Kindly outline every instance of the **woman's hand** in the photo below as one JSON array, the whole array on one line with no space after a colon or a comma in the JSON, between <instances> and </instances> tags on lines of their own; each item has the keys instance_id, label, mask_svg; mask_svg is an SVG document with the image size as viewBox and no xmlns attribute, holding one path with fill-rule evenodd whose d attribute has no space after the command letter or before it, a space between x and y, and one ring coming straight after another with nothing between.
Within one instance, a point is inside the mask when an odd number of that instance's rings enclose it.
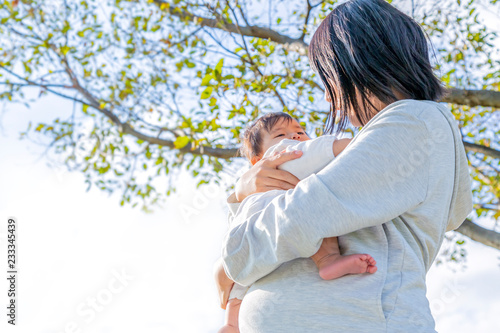
<instances>
[{"instance_id":1,"label":"woman's hand","mask_svg":"<svg viewBox=\"0 0 500 333\"><path fill-rule=\"evenodd\" d=\"M236 184L235 189L235 195L238 202L242 201L248 196L254 193L270 191L271 190L284 190L293 189L299 181L299 179L290 173L279 169L278 166L288 161L298 158L302 155L302 151L298 150L297 151L287 152L282 152L265 159L262 159L253 165L252 168L242 175Z\"/></svg>"},{"instance_id":2,"label":"woman's hand","mask_svg":"<svg viewBox=\"0 0 500 333\"><path fill-rule=\"evenodd\" d=\"M216 283L218 291L220 301L220 305L222 309L226 309L227 302L232 288L235 282L228 278L224 270L222 263L222 259L219 259L216 263L214 267L214 276Z\"/></svg>"}]
</instances>

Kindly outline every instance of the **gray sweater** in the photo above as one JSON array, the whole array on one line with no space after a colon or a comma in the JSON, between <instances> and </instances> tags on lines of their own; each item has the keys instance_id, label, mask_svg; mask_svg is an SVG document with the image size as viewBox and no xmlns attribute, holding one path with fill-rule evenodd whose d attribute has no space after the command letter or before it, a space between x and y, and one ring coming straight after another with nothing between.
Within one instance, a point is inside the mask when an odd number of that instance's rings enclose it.
<instances>
[{"instance_id":1,"label":"gray sweater","mask_svg":"<svg viewBox=\"0 0 500 333\"><path fill-rule=\"evenodd\" d=\"M332 161L334 157L333 146L336 137L332 135L324 135L311 140L303 141L284 139L271 147L264 154L264 158L272 156L276 153L283 151L290 151L299 150L303 152L301 158L295 159L279 165L279 169L289 172L301 180L321 170ZM241 203L229 204L230 213L229 217L230 224L236 215L240 215L249 216L262 210L277 196L285 192L284 190L273 190L265 192L255 193L244 199ZM242 286L236 283L232 287L229 299L236 298L242 300L249 286ZM233 194L228 201L232 200L236 202L236 199Z\"/></svg>"},{"instance_id":2,"label":"gray sweater","mask_svg":"<svg viewBox=\"0 0 500 333\"><path fill-rule=\"evenodd\" d=\"M222 252L223 265L228 277L242 285L251 286L242 303L239 316L241 332L435 332L434 323L426 296L425 276L437 254L446 232L457 228L472 210L471 184L466 156L457 125L448 108L444 105L429 101L400 100L382 110L365 125L341 154L319 172L304 179L295 188L276 196L267 206L256 212L231 216L232 223L225 237ZM327 282L319 277L316 265L310 258L319 248L324 237L339 236L341 254L368 253L376 259L378 270L375 274L349 275Z\"/></svg>"}]
</instances>

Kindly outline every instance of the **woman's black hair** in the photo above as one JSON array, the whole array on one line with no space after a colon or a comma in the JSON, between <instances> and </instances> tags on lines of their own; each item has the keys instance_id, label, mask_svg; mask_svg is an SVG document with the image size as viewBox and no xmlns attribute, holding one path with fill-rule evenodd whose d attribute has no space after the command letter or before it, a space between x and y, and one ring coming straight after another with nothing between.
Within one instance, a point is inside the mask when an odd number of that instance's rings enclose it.
<instances>
[{"instance_id":1,"label":"woman's black hair","mask_svg":"<svg viewBox=\"0 0 500 333\"><path fill-rule=\"evenodd\" d=\"M331 100L330 116L324 132L333 133L336 117L335 110L341 110L337 134L346 128L349 113L354 114L360 124L365 125L377 111L368 98L374 96L384 103L389 104L399 99L394 95L395 90L408 99L438 101L444 93L444 88L434 74L429 59L427 40L422 28L411 18L383 0L352 0L338 6L323 20L312 38L309 48L309 57L311 66L319 75Z\"/></svg>"}]
</instances>

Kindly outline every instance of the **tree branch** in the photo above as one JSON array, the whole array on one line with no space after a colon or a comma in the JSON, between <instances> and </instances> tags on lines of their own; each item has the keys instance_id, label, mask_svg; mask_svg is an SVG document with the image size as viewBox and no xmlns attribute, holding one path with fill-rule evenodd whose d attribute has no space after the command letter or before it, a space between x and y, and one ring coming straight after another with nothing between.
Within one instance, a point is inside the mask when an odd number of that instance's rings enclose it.
<instances>
[{"instance_id":1,"label":"tree branch","mask_svg":"<svg viewBox=\"0 0 500 333\"><path fill-rule=\"evenodd\" d=\"M244 36L254 37L268 39L276 43L285 45L289 50L297 52L302 55L307 55L308 44L302 40L302 36L298 38L294 38L281 34L273 29L257 26L240 26L230 23L226 23L217 19L203 17L193 14L182 8L170 6L165 2L161 0L154 0L160 7L163 3L170 15L178 17L182 20L190 20L204 27L214 28L224 30L231 33L235 33ZM472 107L478 106L500 108L500 91L484 90L448 89L448 94L440 101L454 104L465 105Z\"/></svg>"},{"instance_id":2,"label":"tree branch","mask_svg":"<svg viewBox=\"0 0 500 333\"><path fill-rule=\"evenodd\" d=\"M238 27L237 25L230 23L226 23L217 19L203 17L193 14L184 9L178 7L174 7L161 0L153 0L161 9L164 5L169 14L180 18L181 20L192 21L204 27L221 29L231 33L236 33L245 36L269 39L274 42L285 45L290 51L295 51L302 55L308 54L307 53L308 44L299 38L294 38L281 34L274 30L268 28L257 26L242 26Z\"/></svg>"},{"instance_id":3,"label":"tree branch","mask_svg":"<svg viewBox=\"0 0 500 333\"><path fill-rule=\"evenodd\" d=\"M149 143L168 147L172 149L176 149L173 141L150 136L144 134L135 130L131 125L125 122L121 122L117 115L108 110L101 107L99 101L82 86L71 69L65 56L60 59L75 89L87 99L89 105L112 121L116 125L118 126L119 131L133 136ZM189 153L195 155L205 155L227 159L237 156L238 149L234 148L216 148L208 146L201 146L193 149L188 145L178 150L182 153ZM57 55L57 49L51 44L51 47Z\"/></svg>"},{"instance_id":4,"label":"tree branch","mask_svg":"<svg viewBox=\"0 0 500 333\"><path fill-rule=\"evenodd\" d=\"M74 75L68 64L66 59L61 58L61 61L73 85L74 86L62 86L68 89L74 89L80 93L87 101L81 100L61 93L50 88L50 85L46 85L28 80L19 76L1 65L0 68L20 79L26 82L25 84L13 83L7 83L12 85L29 86L37 86L66 99L72 100L91 107L108 118L118 127L119 131L125 134L129 134L148 143L167 147L178 150L182 153L189 153L195 155L205 155L224 159L228 159L240 156L238 148L220 148L208 146L202 146L192 149L189 144L181 149L176 149L174 141L151 136L142 133L135 130L130 124L123 122L111 111L101 107L99 102L84 88L80 84L78 80Z\"/></svg>"},{"instance_id":5,"label":"tree branch","mask_svg":"<svg viewBox=\"0 0 500 333\"><path fill-rule=\"evenodd\" d=\"M312 6L310 2L310 0L306 0L307 4L306 15L303 30L303 32L300 38L303 42L306 35L307 27L310 15L310 13L313 7Z\"/></svg>"},{"instance_id":6,"label":"tree branch","mask_svg":"<svg viewBox=\"0 0 500 333\"><path fill-rule=\"evenodd\" d=\"M191 20L203 27L215 28L238 34L244 36L249 36L268 39L279 44L286 44L297 48L296 51L305 54L309 45L299 38L292 38L281 34L271 29L257 26L241 26L237 24L228 23L218 19L207 18L195 15L179 7L174 7L167 3L161 0L154 0L163 10L167 10L172 16L176 16L182 20ZM73 84L73 87L63 85L64 88L73 88L78 91L87 99L88 103L83 103L90 106L107 117L118 126L121 131L134 136L144 141L151 143L169 147L169 148L176 149L173 141L147 135L137 131L129 124L125 122L121 122L118 117L109 110L101 108L99 102L85 89L80 84L69 67L67 62L63 57L63 64ZM484 90L473 90L449 89L447 95L441 100L445 102L471 106L496 107L500 108L500 92ZM179 150L184 153L203 154L226 159L237 156L238 148L216 148L207 146L203 146L192 150L188 147ZM500 151L496 150L492 148L464 141L464 145L467 150L484 154L496 158L500 158ZM28 85L39 86L48 90L48 85L26 80ZM308 0L308 10L318 5L311 6ZM63 95L50 89L50 92L63 96ZM51 45L52 49L57 53L55 47ZM281 99L277 91L275 91L279 99ZM316 87L321 88L318 84Z\"/></svg>"},{"instance_id":7,"label":"tree branch","mask_svg":"<svg viewBox=\"0 0 500 333\"><path fill-rule=\"evenodd\" d=\"M168 147L176 150L174 142L175 141L163 139L156 137L149 136L137 131L128 123L121 122L117 116L107 109L101 108L98 101L94 99L92 95L75 80L74 82L76 90L80 92L89 102L88 105L104 115L108 118L116 125L117 125L120 132L131 135L135 137L151 144L155 144ZM182 153L189 153L195 155L206 155L224 159L228 159L239 156L237 148L216 148L208 146L202 146L192 149L189 144L188 145L178 150Z\"/></svg>"},{"instance_id":8,"label":"tree branch","mask_svg":"<svg viewBox=\"0 0 500 333\"><path fill-rule=\"evenodd\" d=\"M472 151L479 153L495 158L500 158L500 151L494 149L489 147L484 146L477 144L471 143L464 141L463 142L464 146L467 150Z\"/></svg>"},{"instance_id":9,"label":"tree branch","mask_svg":"<svg viewBox=\"0 0 500 333\"><path fill-rule=\"evenodd\" d=\"M441 101L454 104L465 105L472 107L478 106L500 108L500 91L486 90L476 90L454 89L449 89L447 95Z\"/></svg>"},{"instance_id":10,"label":"tree branch","mask_svg":"<svg viewBox=\"0 0 500 333\"><path fill-rule=\"evenodd\" d=\"M487 246L500 250L500 233L482 227L474 223L467 218L462 225L458 229L454 230L460 233L475 241L479 242Z\"/></svg>"}]
</instances>

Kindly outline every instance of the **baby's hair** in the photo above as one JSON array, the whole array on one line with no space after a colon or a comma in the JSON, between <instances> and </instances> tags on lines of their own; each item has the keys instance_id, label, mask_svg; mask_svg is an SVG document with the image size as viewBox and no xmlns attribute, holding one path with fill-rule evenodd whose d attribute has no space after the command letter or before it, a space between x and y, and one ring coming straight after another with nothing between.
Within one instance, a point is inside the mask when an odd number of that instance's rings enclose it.
<instances>
[{"instance_id":1,"label":"baby's hair","mask_svg":"<svg viewBox=\"0 0 500 333\"><path fill-rule=\"evenodd\" d=\"M288 114L283 112L271 112L262 116L256 120L250 125L246 129L243 135L242 140L242 145L240 149L240 154L250 160L255 156L258 156L263 153L262 150L262 129L264 129L269 133L274 126L281 120L284 120L288 122L292 121L294 118Z\"/></svg>"}]
</instances>

